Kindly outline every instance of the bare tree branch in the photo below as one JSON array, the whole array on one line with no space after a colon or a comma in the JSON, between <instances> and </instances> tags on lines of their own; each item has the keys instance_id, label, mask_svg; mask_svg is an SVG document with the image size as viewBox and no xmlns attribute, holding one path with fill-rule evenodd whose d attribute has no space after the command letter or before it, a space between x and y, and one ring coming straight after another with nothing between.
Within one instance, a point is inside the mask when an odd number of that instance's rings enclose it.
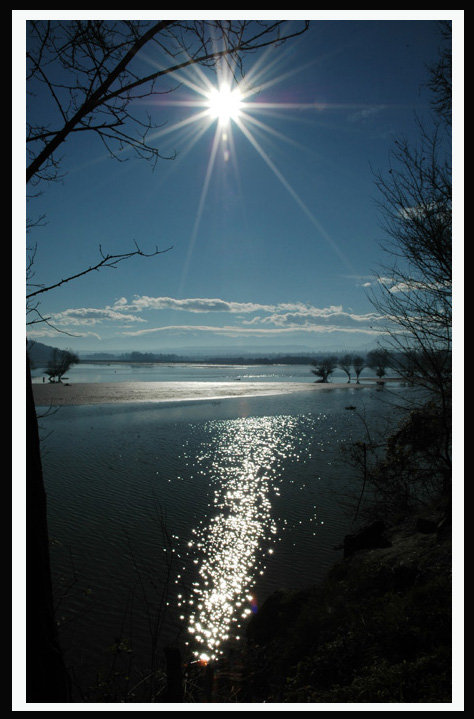
<instances>
[{"instance_id":1,"label":"bare tree branch","mask_svg":"<svg viewBox=\"0 0 474 719\"><path fill-rule=\"evenodd\" d=\"M430 130L418 120L419 138L415 146L403 138L396 139L390 155L391 163L387 173L375 172L375 183L379 193L378 205L381 212L381 224L386 236L381 245L390 260L382 267L369 299L385 320L387 344L391 349L391 365L404 377L425 389L436 404L444 429L443 439L444 461L450 462L451 437L452 337L452 187L451 144L449 132L443 134L450 124L450 94L447 90L451 82L450 49L446 48L430 77L435 117ZM444 104L440 107L440 97Z\"/></svg>"},{"instance_id":2,"label":"bare tree branch","mask_svg":"<svg viewBox=\"0 0 474 719\"><path fill-rule=\"evenodd\" d=\"M242 62L244 55L269 46L280 44L305 32L310 24L307 20L294 25L285 21L266 22L256 21L104 21L100 20L44 21L31 20L27 24L27 90L34 104L36 94L40 95L50 114L47 122L58 122L54 130L39 120L29 120L35 111L28 112L27 146L30 162L27 168L26 181L31 186L60 179L61 158L57 158L57 149L71 136L90 132L101 140L111 157L123 161L123 148L132 149L139 158L156 162L160 159L172 159L175 155L162 155L157 147L148 140L150 131L163 126L152 122L149 115L144 118L136 101L173 92L175 88L155 86L158 80L195 64L214 69L219 61L227 61L234 70L243 73ZM27 293L27 301L103 267L116 267L118 263L136 256L151 257L162 253L157 249L149 254L144 252L138 248L130 253L104 255L96 264L48 286L42 286ZM144 73L141 52L146 47L149 54L156 53L156 69L151 73ZM30 306L29 311L39 314L37 306ZM26 276L32 275L32 259Z\"/></svg>"},{"instance_id":3,"label":"bare tree branch","mask_svg":"<svg viewBox=\"0 0 474 719\"><path fill-rule=\"evenodd\" d=\"M161 251L156 248L154 252L148 253L143 252L135 242L137 249L133 252L117 254L108 254L104 255L99 247L102 259L94 265L78 273L49 286L41 288L27 294L27 301L38 295L59 287L69 282L85 275L91 272L99 270L104 267L115 268L121 262L135 256L151 257L168 252L171 248Z\"/></svg>"},{"instance_id":4,"label":"bare tree branch","mask_svg":"<svg viewBox=\"0 0 474 719\"><path fill-rule=\"evenodd\" d=\"M155 160L160 157L159 149L115 131L126 122L137 124L139 117L128 112L127 107L137 99L158 94L155 85L157 80L194 65L214 68L219 61L227 58L242 73L242 56L272 45L277 45L306 31L310 23L306 20L293 31L287 21L270 22L248 21L163 21L152 23L136 21L30 21L28 25L29 49L27 56L27 68L31 94L35 92L36 83L47 88L63 126L53 130L30 124L28 128L28 145L42 144L41 150L31 150L26 176L27 183L52 178L57 167L54 155L58 148L71 134L80 130L91 130L109 140L124 142L137 150L141 147L141 155ZM157 50L170 61L168 65L145 75L138 71L140 52L146 47ZM108 121L96 123L97 114L108 117ZM45 173L47 167L52 174Z\"/></svg>"}]
</instances>

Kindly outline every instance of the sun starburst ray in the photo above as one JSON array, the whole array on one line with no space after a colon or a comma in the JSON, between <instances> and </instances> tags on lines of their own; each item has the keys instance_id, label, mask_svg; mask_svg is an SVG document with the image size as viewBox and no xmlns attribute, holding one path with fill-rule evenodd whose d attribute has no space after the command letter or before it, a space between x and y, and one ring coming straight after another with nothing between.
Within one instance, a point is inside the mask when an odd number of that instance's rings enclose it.
<instances>
[{"instance_id":1,"label":"sun starburst ray","mask_svg":"<svg viewBox=\"0 0 474 719\"><path fill-rule=\"evenodd\" d=\"M197 144L214 124L215 130L199 199L198 207L189 242L180 285L183 288L199 231L212 177L217 163L219 146L223 149L222 158L225 163L232 155L237 173L236 150L232 129L236 127L247 140L318 232L350 271L354 271L336 244L304 201L265 150L262 143L270 137L299 149L303 149L300 143L262 120L262 116L286 116L289 111L299 113L298 121L305 121L301 113L328 111L327 103L320 102L279 102L268 99L262 102L255 99L256 95L269 90L280 81L298 71L285 72L269 77L269 73L278 67L273 61L262 63L255 65L241 83L236 83L234 75L229 68L221 67L217 73L217 81L214 85L200 68L188 68L180 74L179 81L196 95L196 99L173 100L161 99L159 104L197 110L192 115L158 131L155 136L163 138L174 133L183 133L183 140L186 144L185 155ZM328 109L335 110L347 109L347 106L332 106Z\"/></svg>"},{"instance_id":2,"label":"sun starburst ray","mask_svg":"<svg viewBox=\"0 0 474 719\"><path fill-rule=\"evenodd\" d=\"M204 181L197 212L191 236L183 269L180 285L180 292L181 292L186 280L187 273L194 247L204 207L208 192L210 182L215 164L221 133L221 129L217 126L212 145Z\"/></svg>"},{"instance_id":3,"label":"sun starburst ray","mask_svg":"<svg viewBox=\"0 0 474 719\"><path fill-rule=\"evenodd\" d=\"M271 170L275 176L282 184L304 213L325 239L331 247L338 255L347 268L352 272L356 272L350 264L321 224L309 209L282 173L257 141L245 124L241 122L237 122L239 128Z\"/></svg>"}]
</instances>

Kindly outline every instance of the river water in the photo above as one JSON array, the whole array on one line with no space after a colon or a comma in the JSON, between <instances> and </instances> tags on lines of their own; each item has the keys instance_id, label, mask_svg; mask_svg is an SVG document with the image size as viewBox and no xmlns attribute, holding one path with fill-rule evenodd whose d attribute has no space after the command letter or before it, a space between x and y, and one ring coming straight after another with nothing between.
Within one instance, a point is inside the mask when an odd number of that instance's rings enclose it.
<instances>
[{"instance_id":1,"label":"river water","mask_svg":"<svg viewBox=\"0 0 474 719\"><path fill-rule=\"evenodd\" d=\"M360 479L344 457L343 448L365 435L365 425L381 428L387 417L393 422L400 395L409 391L401 386L381 391L371 385L269 396L189 401L65 406L40 418L44 476L47 490L53 578L59 630L68 663L73 667L78 683L91 682L108 650L120 644L144 673L166 644L178 642L196 659L220 658L230 640L242 636L247 619L273 591L282 587L298 589L320 581L342 554L334 548L352 528L353 501L360 490ZM246 377L247 381L308 381L308 367L194 368L190 366L160 369L168 382L171 374L175 381L224 381ZM96 367L71 369L70 381L111 381L111 374L118 375L116 381L157 379L152 367Z\"/></svg>"}]
</instances>

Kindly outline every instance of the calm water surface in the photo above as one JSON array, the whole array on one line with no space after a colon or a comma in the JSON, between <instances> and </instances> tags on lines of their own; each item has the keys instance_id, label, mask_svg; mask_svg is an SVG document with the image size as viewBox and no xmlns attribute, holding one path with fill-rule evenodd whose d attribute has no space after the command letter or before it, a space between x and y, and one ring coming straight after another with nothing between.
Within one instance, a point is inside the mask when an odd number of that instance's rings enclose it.
<instances>
[{"instance_id":1,"label":"calm water surface","mask_svg":"<svg viewBox=\"0 0 474 719\"><path fill-rule=\"evenodd\" d=\"M378 423L401 390L346 389L289 395L182 403L128 404L64 407L40 420L55 589L61 635L70 662L88 676L96 669L105 650L124 637L144 671L152 660L156 636L160 653L167 642L185 642L196 658L218 658L225 649L227 639L241 635L247 619L274 590L282 587L299 588L320 581L341 553L333 549L351 528L351 515L347 513L346 495L359 489L352 470L344 461L341 448L364 434L359 412L369 422Z\"/></svg>"}]
</instances>

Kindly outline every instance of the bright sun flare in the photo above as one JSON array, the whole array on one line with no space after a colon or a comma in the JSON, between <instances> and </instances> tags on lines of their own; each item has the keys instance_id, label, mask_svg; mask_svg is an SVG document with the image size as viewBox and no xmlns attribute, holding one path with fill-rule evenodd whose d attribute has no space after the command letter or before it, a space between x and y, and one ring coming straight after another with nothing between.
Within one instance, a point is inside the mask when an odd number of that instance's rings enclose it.
<instances>
[{"instance_id":1,"label":"bright sun flare","mask_svg":"<svg viewBox=\"0 0 474 719\"><path fill-rule=\"evenodd\" d=\"M238 88L232 89L227 85L223 85L219 89L215 88L208 94L208 101L209 113L211 117L218 120L221 125L227 125L230 121L238 119L243 102L242 94Z\"/></svg>"},{"instance_id":2,"label":"bright sun flare","mask_svg":"<svg viewBox=\"0 0 474 719\"><path fill-rule=\"evenodd\" d=\"M258 135L268 136L273 135L287 141L285 136L275 130L258 117L259 111L308 110L321 109L318 103L299 103L255 102L253 97L258 89L268 88L280 78L264 82L259 71L255 70L247 78L244 92L224 77L217 78L218 86L212 89L208 79L199 72L195 79L183 76L181 81L199 96L198 100L189 100L169 103L197 110L188 117L180 119L166 128L158 131L157 136L176 131L183 132L183 141L188 142L188 151L211 126L215 127L214 139L211 146L196 217L191 236L186 266L191 256L198 232L213 172L219 157L225 162L232 158L236 164L236 153L230 153L234 148L231 133L232 122L250 144L319 232L333 248L353 273L353 269L349 266L332 239L267 153L258 139Z\"/></svg>"}]
</instances>

